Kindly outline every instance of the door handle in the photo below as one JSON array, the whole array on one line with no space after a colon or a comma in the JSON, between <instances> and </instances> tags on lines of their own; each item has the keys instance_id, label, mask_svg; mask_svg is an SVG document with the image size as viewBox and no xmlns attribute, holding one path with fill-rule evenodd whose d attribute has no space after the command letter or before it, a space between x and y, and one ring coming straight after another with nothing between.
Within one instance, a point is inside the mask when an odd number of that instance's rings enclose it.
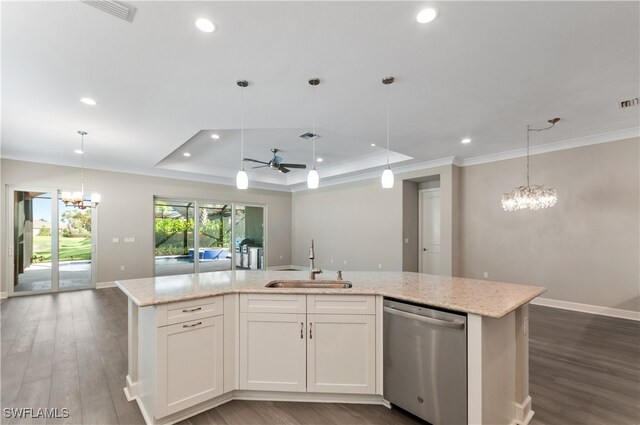
<instances>
[{"instance_id":1,"label":"door handle","mask_svg":"<svg viewBox=\"0 0 640 425\"><path fill-rule=\"evenodd\" d=\"M452 321L440 319L437 319L403 311L396 309L392 307L384 306L383 309L384 312L390 314L403 317L409 319L420 321L429 324L438 326L464 330L465 326L465 322Z\"/></svg>"},{"instance_id":2,"label":"door handle","mask_svg":"<svg viewBox=\"0 0 640 425\"><path fill-rule=\"evenodd\" d=\"M202 308L200 307L196 307L198 308L188 309L183 309L182 312L185 313L200 311Z\"/></svg>"},{"instance_id":3,"label":"door handle","mask_svg":"<svg viewBox=\"0 0 640 425\"><path fill-rule=\"evenodd\" d=\"M304 323L302 322L299 324L301 325L300 334L300 338L303 339L304 337Z\"/></svg>"},{"instance_id":4,"label":"door handle","mask_svg":"<svg viewBox=\"0 0 640 425\"><path fill-rule=\"evenodd\" d=\"M202 322L196 322L198 323L191 324L187 324L183 325L183 328L189 328L198 326L202 324Z\"/></svg>"},{"instance_id":5,"label":"door handle","mask_svg":"<svg viewBox=\"0 0 640 425\"><path fill-rule=\"evenodd\" d=\"M309 334L311 340L313 338L312 331L312 323L309 323Z\"/></svg>"}]
</instances>

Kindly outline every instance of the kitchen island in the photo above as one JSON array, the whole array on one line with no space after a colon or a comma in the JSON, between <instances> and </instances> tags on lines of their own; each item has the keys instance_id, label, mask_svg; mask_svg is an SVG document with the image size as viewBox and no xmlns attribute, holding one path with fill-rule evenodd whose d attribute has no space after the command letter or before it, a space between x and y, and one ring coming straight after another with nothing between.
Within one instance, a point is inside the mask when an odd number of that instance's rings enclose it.
<instances>
[{"instance_id":1,"label":"kitchen island","mask_svg":"<svg viewBox=\"0 0 640 425\"><path fill-rule=\"evenodd\" d=\"M528 302L545 291L540 287L404 272L345 272L345 279L353 284L351 288L266 288L266 284L275 280L306 280L309 273L290 271L227 271L120 281L116 284L129 298L129 360L126 393L129 400L136 400L148 424L173 423L233 399L247 399L388 404L383 395L383 303L385 298L466 314L467 360L467 423L528 423L533 414L528 389Z\"/></svg>"}]
</instances>

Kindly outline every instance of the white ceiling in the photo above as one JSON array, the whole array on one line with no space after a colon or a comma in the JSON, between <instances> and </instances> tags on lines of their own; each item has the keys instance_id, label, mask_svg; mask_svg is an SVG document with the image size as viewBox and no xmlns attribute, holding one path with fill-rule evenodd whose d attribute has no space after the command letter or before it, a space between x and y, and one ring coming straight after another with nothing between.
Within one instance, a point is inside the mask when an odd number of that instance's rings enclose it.
<instances>
[{"instance_id":1,"label":"white ceiling","mask_svg":"<svg viewBox=\"0 0 640 425\"><path fill-rule=\"evenodd\" d=\"M542 126L554 115L563 118L553 131L533 135L533 146L639 127L638 108L619 110L617 102L640 95L640 2L190 2L131 2L139 9L131 24L79 2L2 2L2 157L75 165L80 161L73 153L79 142L76 130L87 130L85 163L89 167L231 182L239 164L240 89L234 81L247 78L251 85L245 89L245 157L269 160L271 147L281 148L284 161L311 164L311 143L296 136L311 129L311 89L306 80L318 76L322 82L316 89L318 134L317 155L326 160L317 166L322 179L368 172L385 164L385 88L380 79L391 74L397 79L390 89L392 163L409 165L451 157L467 159L523 147L526 125ZM305 171L293 171L286 176L268 169L249 170L250 181L266 187L298 186L305 178ZM415 14L426 5L435 5L441 14L433 23L417 24ZM209 34L198 31L193 22L203 16L218 24L220 30ZM93 107L78 102L80 97L93 97L99 104ZM223 136L216 142L209 137L213 130ZM472 137L472 144L459 144L462 137ZM182 156L183 150L193 151L190 159Z\"/></svg>"}]
</instances>

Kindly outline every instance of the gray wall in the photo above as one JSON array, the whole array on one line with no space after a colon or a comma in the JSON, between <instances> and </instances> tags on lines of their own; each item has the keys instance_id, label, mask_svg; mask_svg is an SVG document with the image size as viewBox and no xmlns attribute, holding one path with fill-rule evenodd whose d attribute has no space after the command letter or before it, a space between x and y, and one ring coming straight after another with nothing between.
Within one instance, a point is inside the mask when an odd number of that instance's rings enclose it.
<instances>
[{"instance_id":1,"label":"gray wall","mask_svg":"<svg viewBox=\"0 0 640 425\"><path fill-rule=\"evenodd\" d=\"M461 168L460 197L461 276L480 279L487 270L490 280L542 285L549 290L542 297L553 299L636 311L640 311L639 221L640 139L625 140L536 155L531 158L531 183L544 184L557 188L558 202L553 208L536 211L503 212L500 204L501 194L523 183L525 159L520 158Z\"/></svg>"},{"instance_id":2,"label":"gray wall","mask_svg":"<svg viewBox=\"0 0 640 425\"><path fill-rule=\"evenodd\" d=\"M85 179L87 192L96 191L103 196L98 211L98 230L97 279L99 283L123 279L153 276L153 222L154 216L153 195L174 197L267 204L267 266L291 264L291 193L262 190L237 191L236 187L180 180L94 170L86 170ZM74 188L80 184L80 170L76 168L9 160L3 159L1 167L2 201L4 206L6 199L6 185L17 185L21 187ZM2 280L1 291L7 291L6 282L6 256L2 256ZM7 228L6 205L2 215L2 235ZM135 243L123 243L124 236L136 237ZM2 237L2 252L7 252L7 237ZM120 237L120 244L111 243L113 237ZM125 272L120 271L120 265L125 265Z\"/></svg>"}]
</instances>

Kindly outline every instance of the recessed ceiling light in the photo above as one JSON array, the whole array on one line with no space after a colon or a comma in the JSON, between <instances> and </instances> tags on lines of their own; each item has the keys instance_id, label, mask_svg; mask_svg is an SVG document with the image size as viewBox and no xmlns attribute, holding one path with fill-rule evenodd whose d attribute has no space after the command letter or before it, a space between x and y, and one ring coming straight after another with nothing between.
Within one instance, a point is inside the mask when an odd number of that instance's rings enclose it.
<instances>
[{"instance_id":1,"label":"recessed ceiling light","mask_svg":"<svg viewBox=\"0 0 640 425\"><path fill-rule=\"evenodd\" d=\"M207 19L201 18L197 20L196 20L195 24L198 29L204 32L210 33L215 31L216 27L214 23Z\"/></svg>"},{"instance_id":2,"label":"recessed ceiling light","mask_svg":"<svg viewBox=\"0 0 640 425\"><path fill-rule=\"evenodd\" d=\"M211 138L215 140L221 139L219 138L221 137L217 134L215 133L211 135Z\"/></svg>"},{"instance_id":3,"label":"recessed ceiling light","mask_svg":"<svg viewBox=\"0 0 640 425\"><path fill-rule=\"evenodd\" d=\"M375 143L371 143L370 146L374 147L377 145Z\"/></svg>"},{"instance_id":4,"label":"recessed ceiling light","mask_svg":"<svg viewBox=\"0 0 640 425\"><path fill-rule=\"evenodd\" d=\"M433 8L426 8L424 9L423 9L417 14L416 19L418 22L424 24L424 23L428 23L432 21L438 16L438 12L437 9Z\"/></svg>"},{"instance_id":5,"label":"recessed ceiling light","mask_svg":"<svg viewBox=\"0 0 640 425\"><path fill-rule=\"evenodd\" d=\"M317 158L316 161L319 162L323 162L323 158Z\"/></svg>"},{"instance_id":6,"label":"recessed ceiling light","mask_svg":"<svg viewBox=\"0 0 640 425\"><path fill-rule=\"evenodd\" d=\"M93 99L84 97L80 99L81 102L88 105L94 106L98 103Z\"/></svg>"},{"instance_id":7,"label":"recessed ceiling light","mask_svg":"<svg viewBox=\"0 0 640 425\"><path fill-rule=\"evenodd\" d=\"M183 155L185 157L189 157L192 155L188 152L184 152Z\"/></svg>"},{"instance_id":8,"label":"recessed ceiling light","mask_svg":"<svg viewBox=\"0 0 640 425\"><path fill-rule=\"evenodd\" d=\"M83 151L80 149L76 149L75 148L74 153L79 154L83 154Z\"/></svg>"},{"instance_id":9,"label":"recessed ceiling light","mask_svg":"<svg viewBox=\"0 0 640 425\"><path fill-rule=\"evenodd\" d=\"M467 144L471 142L471 139L469 138L465 138L461 140L462 145L463 144Z\"/></svg>"}]
</instances>

